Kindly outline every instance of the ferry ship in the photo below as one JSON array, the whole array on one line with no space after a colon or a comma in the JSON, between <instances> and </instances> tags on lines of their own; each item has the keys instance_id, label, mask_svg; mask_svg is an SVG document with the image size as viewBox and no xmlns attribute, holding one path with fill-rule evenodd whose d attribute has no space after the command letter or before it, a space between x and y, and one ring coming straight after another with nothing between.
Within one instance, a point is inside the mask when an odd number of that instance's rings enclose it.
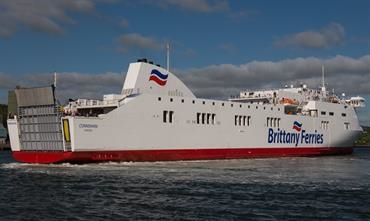
<instances>
[{"instance_id":1,"label":"ferry ship","mask_svg":"<svg viewBox=\"0 0 370 221\"><path fill-rule=\"evenodd\" d=\"M304 84L295 87L291 86L272 90L242 91L239 96L224 100L218 100L198 98L192 92L181 80L168 70L143 59L130 64L121 93L104 95L102 100L81 99L71 100L62 109L56 102L54 86L35 88L18 88L14 90L17 106L17 113L12 113L7 122L13 157L18 161L29 163L81 163L111 161L158 161L191 160L232 159L262 157L310 156L352 153L354 141L362 131L356 112L357 108L365 106L365 99L361 97L346 99L327 92L324 81L320 89L310 89Z\"/></svg>"}]
</instances>

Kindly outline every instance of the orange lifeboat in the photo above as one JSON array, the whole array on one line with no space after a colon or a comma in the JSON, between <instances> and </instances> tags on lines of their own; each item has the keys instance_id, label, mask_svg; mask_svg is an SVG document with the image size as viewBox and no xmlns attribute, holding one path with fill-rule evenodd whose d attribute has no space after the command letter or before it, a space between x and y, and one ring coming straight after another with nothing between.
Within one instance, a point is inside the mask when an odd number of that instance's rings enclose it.
<instances>
[{"instance_id":1,"label":"orange lifeboat","mask_svg":"<svg viewBox=\"0 0 370 221\"><path fill-rule=\"evenodd\" d=\"M289 98L283 98L280 100L280 104L287 105L297 105L297 101L294 100Z\"/></svg>"}]
</instances>

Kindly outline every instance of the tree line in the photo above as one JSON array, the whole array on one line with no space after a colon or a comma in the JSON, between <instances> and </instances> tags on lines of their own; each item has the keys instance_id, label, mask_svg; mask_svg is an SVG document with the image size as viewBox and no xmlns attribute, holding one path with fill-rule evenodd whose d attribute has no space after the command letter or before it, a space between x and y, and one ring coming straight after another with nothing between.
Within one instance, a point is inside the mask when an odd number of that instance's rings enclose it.
<instances>
[{"instance_id":1,"label":"tree line","mask_svg":"<svg viewBox=\"0 0 370 221\"><path fill-rule=\"evenodd\" d=\"M7 123L6 120L7 122L8 106L4 104L0 104L0 121L3 123L4 127L7 127Z\"/></svg>"}]
</instances>

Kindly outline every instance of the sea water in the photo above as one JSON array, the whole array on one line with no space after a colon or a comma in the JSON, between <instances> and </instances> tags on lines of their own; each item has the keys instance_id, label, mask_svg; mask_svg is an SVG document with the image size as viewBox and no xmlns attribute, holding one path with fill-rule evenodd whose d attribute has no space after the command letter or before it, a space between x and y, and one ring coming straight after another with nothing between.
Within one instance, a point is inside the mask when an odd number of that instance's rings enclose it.
<instances>
[{"instance_id":1,"label":"sea water","mask_svg":"<svg viewBox=\"0 0 370 221\"><path fill-rule=\"evenodd\" d=\"M49 165L35 165L18 163L12 160L10 151L0 151L0 220L87 220L247 220L370 220L370 148L357 148L352 155L317 157L299 157L204 161L170 162L130 162L75 165L71 164Z\"/></svg>"}]
</instances>

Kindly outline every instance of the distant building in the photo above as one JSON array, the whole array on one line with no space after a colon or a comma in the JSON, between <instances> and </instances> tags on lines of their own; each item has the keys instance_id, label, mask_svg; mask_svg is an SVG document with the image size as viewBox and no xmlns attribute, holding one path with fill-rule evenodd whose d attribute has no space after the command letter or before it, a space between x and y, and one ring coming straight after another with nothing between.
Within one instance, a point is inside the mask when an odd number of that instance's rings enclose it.
<instances>
[{"instance_id":1,"label":"distant building","mask_svg":"<svg viewBox=\"0 0 370 221\"><path fill-rule=\"evenodd\" d=\"M4 144L6 143L7 135L7 129L2 125L4 124L0 123L0 144Z\"/></svg>"}]
</instances>

